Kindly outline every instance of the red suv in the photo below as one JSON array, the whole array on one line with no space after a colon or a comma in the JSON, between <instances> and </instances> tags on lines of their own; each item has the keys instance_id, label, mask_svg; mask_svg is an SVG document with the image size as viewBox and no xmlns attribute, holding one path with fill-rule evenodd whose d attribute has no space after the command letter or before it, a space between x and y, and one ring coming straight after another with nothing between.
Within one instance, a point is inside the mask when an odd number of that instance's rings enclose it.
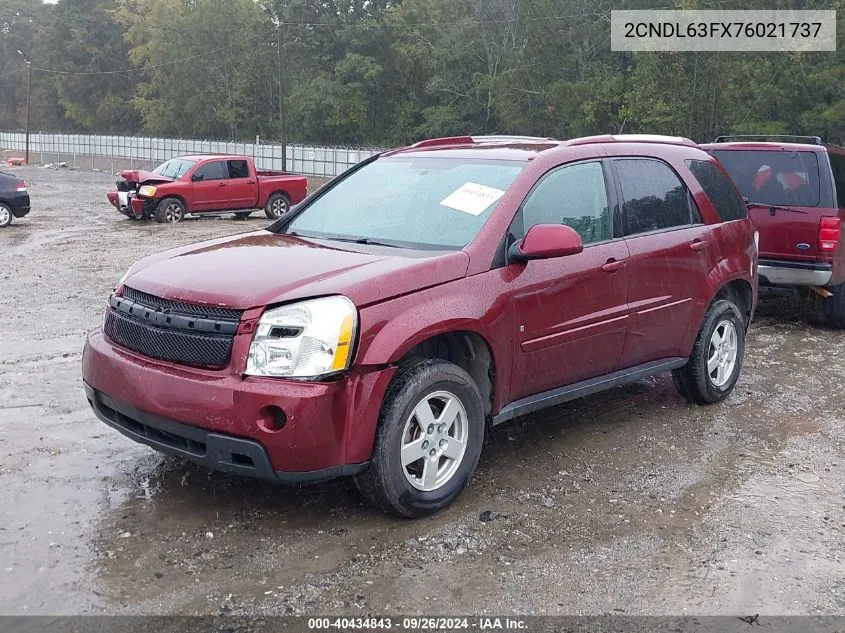
<instances>
[{"instance_id":1,"label":"red suv","mask_svg":"<svg viewBox=\"0 0 845 633\"><path fill-rule=\"evenodd\" d=\"M798 287L811 287L824 297L824 311L827 323L832 327L845 328L845 250L841 246L841 227L845 214L845 148L823 144L819 137L725 136L703 147L720 160L748 201L751 217L760 233L760 285L769 291L781 293L794 291Z\"/></svg>"},{"instance_id":2,"label":"red suv","mask_svg":"<svg viewBox=\"0 0 845 633\"><path fill-rule=\"evenodd\" d=\"M305 482L352 474L362 493L383 510L410 517L434 513L451 502L467 483L478 462L486 426L671 369L680 392L693 402L714 403L729 395L741 371L746 330L755 308L757 292L755 231L738 192L715 160L691 141L666 137L602 136L564 141L515 137L461 137L429 140L371 158L331 182L265 230L173 249L138 261L120 280L108 303L104 325L88 336L83 359L84 388L95 413L106 423L138 442L220 469L285 482Z\"/></svg>"}]
</instances>

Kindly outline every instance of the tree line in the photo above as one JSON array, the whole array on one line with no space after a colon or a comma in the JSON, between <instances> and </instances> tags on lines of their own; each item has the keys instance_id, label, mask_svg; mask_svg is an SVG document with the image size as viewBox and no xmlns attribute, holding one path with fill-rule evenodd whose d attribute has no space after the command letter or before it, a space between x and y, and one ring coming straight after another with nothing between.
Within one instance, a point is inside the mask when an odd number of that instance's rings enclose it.
<instances>
[{"instance_id":1,"label":"tree line","mask_svg":"<svg viewBox=\"0 0 845 633\"><path fill-rule=\"evenodd\" d=\"M526 134L562 138L619 131L684 135L701 142L725 133L819 135L832 142L845 143L845 0L743 0L594 0L268 0L263 4L254 0L61 0L51 5L38 0L4 0L0 5L0 129L22 129L26 117L27 66L19 50L32 65L30 128L36 130L87 133L112 133L243 140L255 138L307 143L392 146L434 136L465 134ZM610 51L610 9L665 8L734 9L769 8L838 9L837 52L743 53L624 53Z\"/></svg>"}]
</instances>

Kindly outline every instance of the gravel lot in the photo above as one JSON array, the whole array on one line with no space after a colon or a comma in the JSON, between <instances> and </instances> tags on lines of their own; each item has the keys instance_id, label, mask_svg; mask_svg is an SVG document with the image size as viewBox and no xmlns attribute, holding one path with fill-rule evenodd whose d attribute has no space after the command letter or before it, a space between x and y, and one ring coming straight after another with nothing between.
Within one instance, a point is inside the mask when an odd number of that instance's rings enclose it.
<instances>
[{"instance_id":1,"label":"gravel lot","mask_svg":"<svg viewBox=\"0 0 845 633\"><path fill-rule=\"evenodd\" d=\"M105 173L27 168L17 170L29 184L34 211L0 233L0 566L0 613L251 614L373 613L666 614L845 614L845 498L845 398L840 382L845 376L845 334L824 329L810 309L781 302L764 304L749 336L745 371L732 397L721 405L703 408L685 404L664 375L494 428L471 486L446 513L421 521L397 521L369 508L346 481L297 490L207 471L134 444L94 419L81 389L80 361L85 332L100 325L108 294L118 278L137 258L178 244L261 228L267 220L200 219L171 226L127 221L106 203L105 192L116 178Z\"/></svg>"}]
</instances>

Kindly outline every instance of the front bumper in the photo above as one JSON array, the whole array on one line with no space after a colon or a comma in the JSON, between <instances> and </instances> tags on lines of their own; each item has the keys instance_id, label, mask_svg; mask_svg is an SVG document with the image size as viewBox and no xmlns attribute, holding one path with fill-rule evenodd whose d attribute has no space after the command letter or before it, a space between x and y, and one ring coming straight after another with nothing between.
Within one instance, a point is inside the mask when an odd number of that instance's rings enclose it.
<instances>
[{"instance_id":1,"label":"front bumper","mask_svg":"<svg viewBox=\"0 0 845 633\"><path fill-rule=\"evenodd\" d=\"M761 285L786 286L825 286L830 282L833 272L833 266L829 263L803 262L780 260L760 259L758 269Z\"/></svg>"},{"instance_id":2,"label":"front bumper","mask_svg":"<svg viewBox=\"0 0 845 633\"><path fill-rule=\"evenodd\" d=\"M122 214L131 218L142 219L144 214L144 201L137 198L132 191L110 191L106 193L108 201Z\"/></svg>"},{"instance_id":3,"label":"front bumper","mask_svg":"<svg viewBox=\"0 0 845 633\"><path fill-rule=\"evenodd\" d=\"M146 358L112 344L99 329L89 334L83 355L83 377L86 394L95 413L102 421L132 439L160 451L179 456L215 469L284 482L313 482L351 474L365 468L370 457L382 398L395 369L357 370L334 382L311 382L248 377L224 371L193 369ZM280 429L273 426L272 407L283 410L288 422Z\"/></svg>"}]
</instances>

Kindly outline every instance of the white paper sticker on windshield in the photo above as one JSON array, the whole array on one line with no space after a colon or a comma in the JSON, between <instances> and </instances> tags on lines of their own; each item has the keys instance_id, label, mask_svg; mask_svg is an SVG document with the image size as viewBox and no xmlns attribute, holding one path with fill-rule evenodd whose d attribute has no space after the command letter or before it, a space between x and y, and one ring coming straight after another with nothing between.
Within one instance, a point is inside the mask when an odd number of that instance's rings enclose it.
<instances>
[{"instance_id":1,"label":"white paper sticker on windshield","mask_svg":"<svg viewBox=\"0 0 845 633\"><path fill-rule=\"evenodd\" d=\"M467 182L451 194L441 201L441 205L466 213L476 216L478 216L504 195L505 191L472 182Z\"/></svg>"}]
</instances>

